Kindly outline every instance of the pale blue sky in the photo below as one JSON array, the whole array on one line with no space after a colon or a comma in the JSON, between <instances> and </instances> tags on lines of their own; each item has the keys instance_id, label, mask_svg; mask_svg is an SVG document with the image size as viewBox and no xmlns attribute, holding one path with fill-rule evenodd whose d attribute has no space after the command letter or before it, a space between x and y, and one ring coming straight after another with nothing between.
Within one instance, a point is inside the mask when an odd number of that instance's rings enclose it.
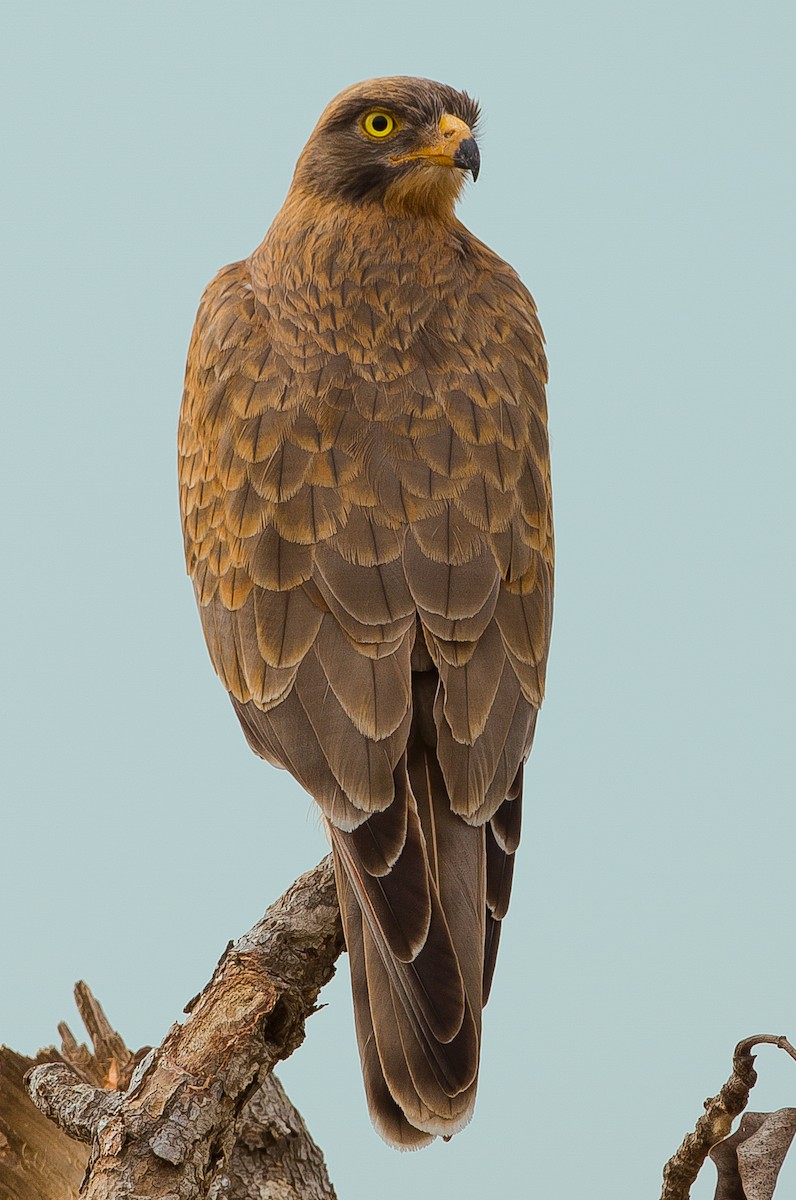
<instances>
[{"instance_id":1,"label":"pale blue sky","mask_svg":"<svg viewBox=\"0 0 796 1200\"><path fill-rule=\"evenodd\" d=\"M200 290L218 268L258 244L286 190L295 158L325 103L346 84L374 74L420 73L466 88L483 101L482 175L461 206L462 220L513 263L536 296L547 335L559 570L549 692L528 774L524 840L486 1028L480 1098L473 1125L453 1142L410 1157L389 1152L368 1125L354 1044L345 964L283 1078L325 1152L342 1199L386 1199L506 1195L657 1197L661 1166L726 1075L734 1041L757 1030L796 1035L796 970L793 957L794 829L793 277L792 4L719 2L363 3L95 3L4 4L3 314L2 838L0 1039L26 1052L52 1040L76 978L86 977L131 1045L156 1042L211 973L220 952L325 846L309 800L288 778L253 758L207 659L182 561L176 500L174 436L186 345ZM796 1104L795 1065L770 1048L761 1052L756 1106ZM713 1195L709 1166L694 1200Z\"/></svg>"}]
</instances>

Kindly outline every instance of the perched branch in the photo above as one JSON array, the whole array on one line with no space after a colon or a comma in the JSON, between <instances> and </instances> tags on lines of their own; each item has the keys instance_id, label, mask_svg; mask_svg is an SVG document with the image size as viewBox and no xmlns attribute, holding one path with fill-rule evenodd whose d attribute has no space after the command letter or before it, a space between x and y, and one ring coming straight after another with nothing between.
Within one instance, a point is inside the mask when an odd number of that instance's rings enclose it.
<instances>
[{"instance_id":1,"label":"perched branch","mask_svg":"<svg viewBox=\"0 0 796 1200\"><path fill-rule=\"evenodd\" d=\"M730 1133L733 1120L742 1113L748 1103L750 1093L758 1078L754 1066L755 1057L750 1051L759 1044L774 1044L796 1058L796 1050L785 1037L765 1034L749 1037L738 1043L734 1052L732 1074L718 1094L705 1102L705 1113L699 1119L692 1133L687 1134L677 1151L667 1163L663 1170L664 1183L660 1200L688 1200L691 1187L711 1148Z\"/></svg>"},{"instance_id":2,"label":"perched branch","mask_svg":"<svg viewBox=\"0 0 796 1200\"><path fill-rule=\"evenodd\" d=\"M271 1071L276 1062L290 1055L303 1041L305 1018L314 1011L319 990L331 977L343 943L331 861L329 857L294 883L252 930L226 949L208 986L189 1004L187 1021L171 1029L160 1047L149 1051L138 1065L85 986L78 1001L95 1045L93 1055L63 1025L64 1050L71 1063L43 1064L31 1070L27 1086L34 1103L72 1137L92 1144L82 1195L86 1200L231 1200L266 1195L273 1200L335 1200L321 1154ZM132 1070L126 1092L107 1090Z\"/></svg>"}]
</instances>

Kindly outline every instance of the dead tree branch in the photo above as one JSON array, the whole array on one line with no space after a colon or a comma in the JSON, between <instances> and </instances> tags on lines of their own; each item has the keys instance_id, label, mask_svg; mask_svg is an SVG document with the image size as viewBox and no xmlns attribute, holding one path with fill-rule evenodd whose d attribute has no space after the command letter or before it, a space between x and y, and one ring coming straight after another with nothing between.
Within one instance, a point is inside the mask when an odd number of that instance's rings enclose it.
<instances>
[{"instance_id":1,"label":"dead tree branch","mask_svg":"<svg viewBox=\"0 0 796 1200\"><path fill-rule=\"evenodd\" d=\"M171 1028L160 1047L132 1056L84 984L76 995L95 1050L79 1045L66 1025L61 1026L65 1061L38 1064L29 1072L27 1087L34 1104L66 1133L92 1147L80 1196L92 1200L246 1200L266 1194L273 1200L335 1200L322 1156L272 1072L275 1063L289 1056L303 1041L305 1020L315 1009L319 989L330 979L343 944L331 861L329 857L291 886L253 929L227 948L208 986L187 1006L188 1020ZM62 1190L62 1199L77 1193Z\"/></svg>"},{"instance_id":2,"label":"dead tree branch","mask_svg":"<svg viewBox=\"0 0 796 1200\"><path fill-rule=\"evenodd\" d=\"M663 1170L664 1183L660 1200L688 1200L691 1188L710 1150L715 1144L728 1136L734 1119L742 1113L748 1104L750 1093L758 1078L754 1066L755 1057L750 1051L759 1044L774 1044L796 1058L796 1050L784 1036L763 1034L751 1036L739 1042L734 1051L732 1074L717 1095L704 1102L705 1112L699 1119L693 1132L687 1134L677 1151L667 1163Z\"/></svg>"},{"instance_id":3,"label":"dead tree branch","mask_svg":"<svg viewBox=\"0 0 796 1200\"><path fill-rule=\"evenodd\" d=\"M31 1102L25 1090L24 1077L29 1070L40 1064L60 1061L60 1057L54 1049L43 1050L33 1059L20 1055L6 1047L0 1045L0 1196L5 1200L72 1200L77 1196L88 1158L87 1149L69 1138L43 1115Z\"/></svg>"}]
</instances>

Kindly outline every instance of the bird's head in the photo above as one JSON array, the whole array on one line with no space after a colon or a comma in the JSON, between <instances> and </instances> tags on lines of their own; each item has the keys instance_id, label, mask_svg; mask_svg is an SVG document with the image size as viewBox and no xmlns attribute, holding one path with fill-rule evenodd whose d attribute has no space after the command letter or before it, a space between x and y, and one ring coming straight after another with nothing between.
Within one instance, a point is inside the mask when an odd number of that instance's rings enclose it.
<instances>
[{"instance_id":1,"label":"bird's head","mask_svg":"<svg viewBox=\"0 0 796 1200\"><path fill-rule=\"evenodd\" d=\"M296 167L295 185L327 198L357 203L379 203L395 211L431 215L451 213L469 170L475 180L480 166L479 149L474 135L479 105L465 93L429 80L410 77L391 77L365 81L347 88L327 106L303 151Z\"/></svg>"}]
</instances>

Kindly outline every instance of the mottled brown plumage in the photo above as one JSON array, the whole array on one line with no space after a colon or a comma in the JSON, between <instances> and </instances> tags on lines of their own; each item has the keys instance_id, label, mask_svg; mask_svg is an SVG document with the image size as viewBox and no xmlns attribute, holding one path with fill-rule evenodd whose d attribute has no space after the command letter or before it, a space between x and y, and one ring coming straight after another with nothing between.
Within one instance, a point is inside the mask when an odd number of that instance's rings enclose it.
<instances>
[{"instance_id":1,"label":"mottled brown plumage","mask_svg":"<svg viewBox=\"0 0 796 1200\"><path fill-rule=\"evenodd\" d=\"M551 621L553 552L542 338L532 299L512 269L457 222L453 209L467 169L477 172L476 105L464 94L424 79L392 78L356 85L331 102L300 157L290 193L262 243L249 259L222 269L202 297L189 352L179 436L181 500L186 556L213 665L229 692L252 750L293 774L321 806L332 843L351 970L357 1031L368 1102L376 1128L392 1144L410 1149L458 1131L471 1117L477 1080L482 1006L488 995L519 837L522 775L543 693Z\"/></svg>"}]
</instances>

